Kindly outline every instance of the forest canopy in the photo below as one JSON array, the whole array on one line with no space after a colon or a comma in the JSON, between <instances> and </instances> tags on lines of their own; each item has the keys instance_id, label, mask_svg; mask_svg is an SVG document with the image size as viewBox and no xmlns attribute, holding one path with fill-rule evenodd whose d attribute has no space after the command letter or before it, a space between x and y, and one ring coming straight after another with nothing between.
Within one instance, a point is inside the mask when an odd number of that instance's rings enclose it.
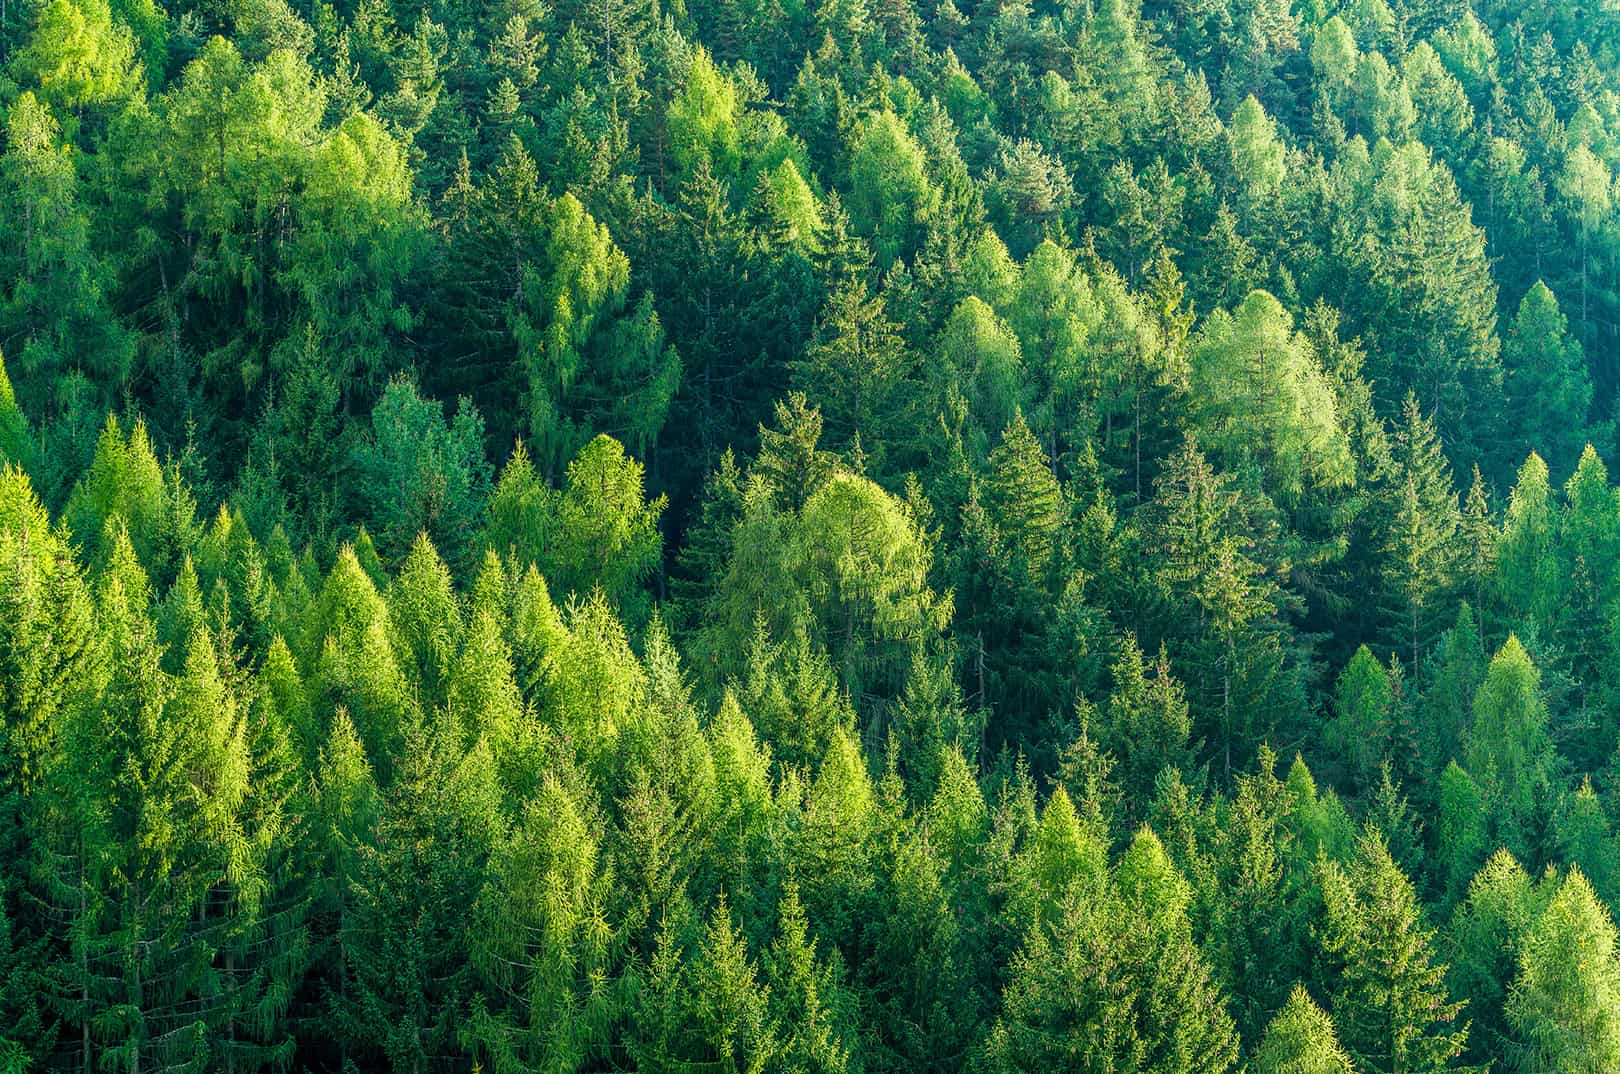
<instances>
[{"instance_id":1,"label":"forest canopy","mask_svg":"<svg viewBox=\"0 0 1620 1074\"><path fill-rule=\"evenodd\" d=\"M715 1072L719 1074L1614 1074L1620 1047L1620 488L1620 7L1547 0L0 0L0 1074Z\"/></svg>"}]
</instances>

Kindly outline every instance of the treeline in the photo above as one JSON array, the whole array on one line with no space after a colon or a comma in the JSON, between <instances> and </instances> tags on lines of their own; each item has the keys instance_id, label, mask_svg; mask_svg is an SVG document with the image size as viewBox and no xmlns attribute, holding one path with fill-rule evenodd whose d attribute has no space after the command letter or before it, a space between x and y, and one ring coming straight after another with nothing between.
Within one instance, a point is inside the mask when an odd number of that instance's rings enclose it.
<instances>
[{"instance_id":1,"label":"treeline","mask_svg":"<svg viewBox=\"0 0 1620 1074\"><path fill-rule=\"evenodd\" d=\"M1620 355L1620 15L1604 6L1452 0L983 0L439 2L0 0L0 1071L902 1071L1606 1074L1620 1068L1620 494L1613 485Z\"/></svg>"}]
</instances>

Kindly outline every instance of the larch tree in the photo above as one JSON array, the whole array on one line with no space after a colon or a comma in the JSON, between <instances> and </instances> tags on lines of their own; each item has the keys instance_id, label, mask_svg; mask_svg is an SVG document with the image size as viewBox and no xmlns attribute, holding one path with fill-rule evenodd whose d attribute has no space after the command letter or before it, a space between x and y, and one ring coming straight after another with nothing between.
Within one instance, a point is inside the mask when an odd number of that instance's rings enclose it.
<instances>
[{"instance_id":1,"label":"larch tree","mask_svg":"<svg viewBox=\"0 0 1620 1074\"><path fill-rule=\"evenodd\" d=\"M1332 1020L1315 1002L1303 986L1296 985L1287 1003L1272 1021L1255 1055L1254 1068L1257 1074L1354 1074L1354 1069L1348 1056L1339 1044Z\"/></svg>"},{"instance_id":2,"label":"larch tree","mask_svg":"<svg viewBox=\"0 0 1620 1074\"><path fill-rule=\"evenodd\" d=\"M1522 1046L1518 1069L1529 1074L1585 1074L1612 1069L1620 1059L1620 957L1616 950L1616 932L1610 914L1579 870L1574 868L1562 882L1554 896L1524 938L1518 977L1506 1012Z\"/></svg>"}]
</instances>

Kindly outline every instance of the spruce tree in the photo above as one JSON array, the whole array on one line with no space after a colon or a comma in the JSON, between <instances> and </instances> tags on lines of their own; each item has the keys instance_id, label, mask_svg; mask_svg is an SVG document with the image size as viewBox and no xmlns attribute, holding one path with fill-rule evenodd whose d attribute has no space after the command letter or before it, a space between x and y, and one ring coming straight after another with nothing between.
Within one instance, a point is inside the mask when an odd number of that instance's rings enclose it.
<instances>
[{"instance_id":1,"label":"spruce tree","mask_svg":"<svg viewBox=\"0 0 1620 1074\"><path fill-rule=\"evenodd\" d=\"M1591 433L1588 424L1592 388L1580 342L1569 337L1567 322L1552 291L1539 280L1522 299L1502 348L1508 409L1522 442L1542 454L1554 474L1569 473Z\"/></svg>"},{"instance_id":2,"label":"spruce tree","mask_svg":"<svg viewBox=\"0 0 1620 1074\"><path fill-rule=\"evenodd\" d=\"M1464 1004L1450 1000L1444 982L1446 967L1435 958L1434 933L1424 925L1423 910L1411 883L1391 857L1380 834L1369 830L1358 842L1355 857L1345 868L1326 861L1318 867L1323 912L1315 930L1326 994L1332 997L1332 1016L1347 1050L1364 1069L1399 1074L1449 1070L1467 1045L1468 1025L1459 1019Z\"/></svg>"}]
</instances>

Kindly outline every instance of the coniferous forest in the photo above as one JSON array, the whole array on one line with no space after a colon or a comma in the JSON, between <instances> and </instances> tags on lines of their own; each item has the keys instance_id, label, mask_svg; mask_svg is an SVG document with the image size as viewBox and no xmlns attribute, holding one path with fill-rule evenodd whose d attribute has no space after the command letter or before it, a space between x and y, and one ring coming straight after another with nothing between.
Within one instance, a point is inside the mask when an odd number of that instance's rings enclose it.
<instances>
[{"instance_id":1,"label":"coniferous forest","mask_svg":"<svg viewBox=\"0 0 1620 1074\"><path fill-rule=\"evenodd\" d=\"M1620 1051L1620 489L1620 4L1553 0L0 0L0 1074L570 1074L1615 1074Z\"/></svg>"}]
</instances>

